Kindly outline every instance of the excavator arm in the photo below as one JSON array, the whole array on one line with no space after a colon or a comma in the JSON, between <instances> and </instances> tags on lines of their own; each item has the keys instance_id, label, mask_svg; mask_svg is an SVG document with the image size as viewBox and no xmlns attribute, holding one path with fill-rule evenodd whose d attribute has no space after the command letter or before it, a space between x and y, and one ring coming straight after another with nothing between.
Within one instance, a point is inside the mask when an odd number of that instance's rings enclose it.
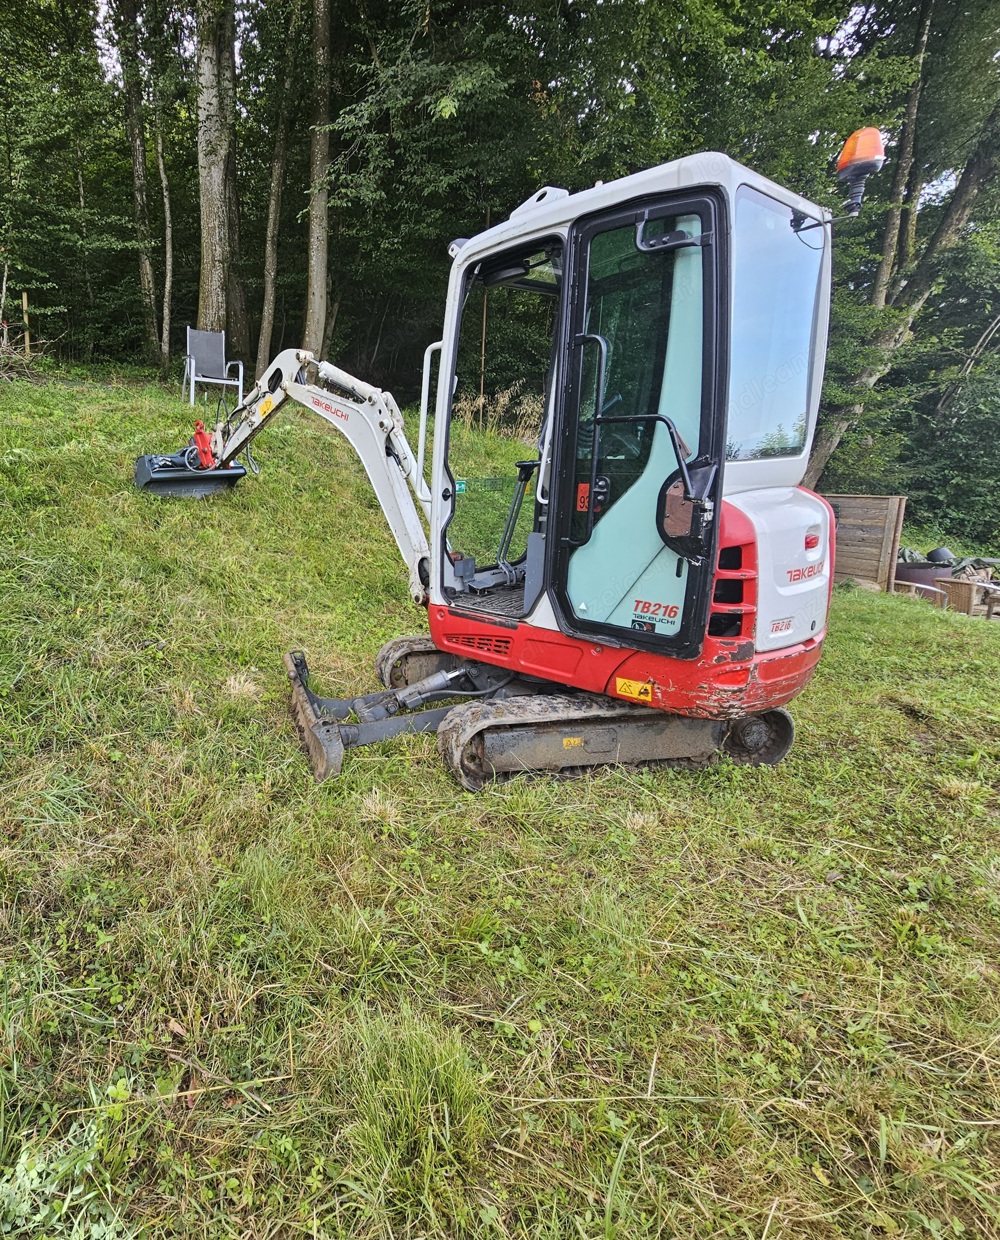
<instances>
[{"instance_id":1,"label":"excavator arm","mask_svg":"<svg viewBox=\"0 0 1000 1240\"><path fill-rule=\"evenodd\" d=\"M288 400L295 401L324 419L350 442L362 463L409 573L409 588L415 603L424 604L429 576L429 548L422 518L429 518L430 494L407 440L400 411L391 394L367 384L328 362L316 363L311 352L288 349L278 355L235 411L216 425L210 435L199 421L191 444L170 456L143 456L136 461L135 480L139 489L188 497L205 495L233 486L247 472L236 461ZM308 371L315 366L317 382L307 382Z\"/></svg>"}]
</instances>

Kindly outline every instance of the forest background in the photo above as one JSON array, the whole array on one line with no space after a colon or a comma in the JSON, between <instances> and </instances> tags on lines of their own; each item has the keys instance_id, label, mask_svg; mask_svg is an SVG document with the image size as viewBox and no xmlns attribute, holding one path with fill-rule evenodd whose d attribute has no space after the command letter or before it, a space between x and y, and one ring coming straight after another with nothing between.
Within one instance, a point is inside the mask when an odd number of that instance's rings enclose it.
<instances>
[{"instance_id":1,"label":"forest background","mask_svg":"<svg viewBox=\"0 0 1000 1240\"><path fill-rule=\"evenodd\" d=\"M60 363L87 366L139 362L178 376L186 324L227 332L229 352L257 371L283 346L306 346L407 400L417 391L422 350L439 335L451 239L481 231L545 183L577 189L698 150L719 150L834 210L839 200L831 166L846 135L862 125L878 125L888 140L886 169L871 181L863 217L836 226L834 320L820 428L807 480L832 490L906 493L911 516L984 548L1000 543L1000 241L1000 6L993 0L879 0L866 6L834 0L553 0L546 2L263 0L0 0L0 357L10 362L22 342L22 294L27 292L32 331Z\"/></svg>"}]
</instances>

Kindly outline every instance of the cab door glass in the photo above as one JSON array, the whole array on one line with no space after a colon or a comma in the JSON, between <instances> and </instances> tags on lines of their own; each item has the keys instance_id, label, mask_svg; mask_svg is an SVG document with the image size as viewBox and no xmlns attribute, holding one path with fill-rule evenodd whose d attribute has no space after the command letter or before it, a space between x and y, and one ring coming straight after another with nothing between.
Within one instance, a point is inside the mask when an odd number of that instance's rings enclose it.
<instances>
[{"instance_id":1,"label":"cab door glass","mask_svg":"<svg viewBox=\"0 0 1000 1240\"><path fill-rule=\"evenodd\" d=\"M561 245L552 243L494 256L469 273L464 291L447 454L448 467L454 480L453 513L447 527L448 553L453 562L462 559L480 571L498 565L498 550L521 579L528 537L535 523L539 447L547 401L551 393L550 375L561 278ZM524 498L514 504L520 480Z\"/></svg>"},{"instance_id":2,"label":"cab door glass","mask_svg":"<svg viewBox=\"0 0 1000 1240\"><path fill-rule=\"evenodd\" d=\"M671 636L683 626L691 562L666 546L657 528L658 501L665 481L678 471L677 453L667 425L657 415L672 420L686 464L701 455L704 296L702 220L693 212L611 227L591 235L583 256L586 274L582 328L575 347L582 351L573 484L566 593L574 616L584 622ZM595 437L599 448L594 470Z\"/></svg>"}]
</instances>

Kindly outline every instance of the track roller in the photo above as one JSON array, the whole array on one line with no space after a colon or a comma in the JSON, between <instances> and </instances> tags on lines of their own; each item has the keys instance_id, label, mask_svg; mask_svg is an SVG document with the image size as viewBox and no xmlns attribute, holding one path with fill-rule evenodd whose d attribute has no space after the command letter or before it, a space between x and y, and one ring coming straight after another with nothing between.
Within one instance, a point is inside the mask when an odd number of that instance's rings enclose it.
<instances>
[{"instance_id":1,"label":"track roller","mask_svg":"<svg viewBox=\"0 0 1000 1240\"><path fill-rule=\"evenodd\" d=\"M777 708L763 713L739 718L730 723L722 748L724 754L737 764L746 765L776 765L788 754L794 739L794 723L789 713L782 709Z\"/></svg>"}]
</instances>

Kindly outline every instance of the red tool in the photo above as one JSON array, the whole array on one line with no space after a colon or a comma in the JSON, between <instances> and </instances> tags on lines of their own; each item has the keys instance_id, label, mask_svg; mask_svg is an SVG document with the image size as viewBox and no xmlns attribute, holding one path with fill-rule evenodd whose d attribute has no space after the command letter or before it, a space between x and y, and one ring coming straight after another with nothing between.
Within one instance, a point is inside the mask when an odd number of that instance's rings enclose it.
<instances>
[{"instance_id":1,"label":"red tool","mask_svg":"<svg viewBox=\"0 0 1000 1240\"><path fill-rule=\"evenodd\" d=\"M195 426L193 440L198 452L200 467L208 469L213 468L215 464L211 443L211 437L207 434L203 421L197 420Z\"/></svg>"}]
</instances>

